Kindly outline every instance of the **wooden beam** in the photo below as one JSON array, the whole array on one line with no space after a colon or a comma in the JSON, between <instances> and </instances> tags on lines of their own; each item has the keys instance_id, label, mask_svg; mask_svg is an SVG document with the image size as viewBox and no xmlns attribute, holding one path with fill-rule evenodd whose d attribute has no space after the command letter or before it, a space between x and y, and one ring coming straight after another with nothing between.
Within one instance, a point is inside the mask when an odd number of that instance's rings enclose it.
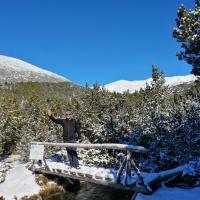
<instances>
[{"instance_id":1,"label":"wooden beam","mask_svg":"<svg viewBox=\"0 0 200 200\"><path fill-rule=\"evenodd\" d=\"M42 145L51 146L68 147L76 148L93 149L106 149L119 150L123 150L133 152L147 153L148 151L147 149L141 146L128 145L124 144L105 143L99 144L92 144L74 143L58 143L40 142L31 142L31 144L35 144Z\"/></svg>"}]
</instances>

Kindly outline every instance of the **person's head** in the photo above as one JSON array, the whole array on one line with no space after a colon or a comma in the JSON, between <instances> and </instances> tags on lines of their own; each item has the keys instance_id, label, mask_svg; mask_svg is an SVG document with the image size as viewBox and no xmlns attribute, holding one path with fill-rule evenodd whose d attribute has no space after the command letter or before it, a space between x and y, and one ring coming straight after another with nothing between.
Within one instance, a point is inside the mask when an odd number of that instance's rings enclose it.
<instances>
[{"instance_id":1,"label":"person's head","mask_svg":"<svg viewBox=\"0 0 200 200\"><path fill-rule=\"evenodd\" d=\"M66 119L70 120L73 119L73 115L71 111L67 111L66 114Z\"/></svg>"}]
</instances>

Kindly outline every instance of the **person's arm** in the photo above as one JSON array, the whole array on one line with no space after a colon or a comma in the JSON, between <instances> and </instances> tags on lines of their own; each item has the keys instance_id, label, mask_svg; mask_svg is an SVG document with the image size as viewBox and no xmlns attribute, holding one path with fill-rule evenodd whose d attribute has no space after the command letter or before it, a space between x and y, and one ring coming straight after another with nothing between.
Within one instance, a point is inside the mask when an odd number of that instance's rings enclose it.
<instances>
[{"instance_id":1,"label":"person's arm","mask_svg":"<svg viewBox=\"0 0 200 200\"><path fill-rule=\"evenodd\" d=\"M52 112L50 111L52 110L48 110L48 115L51 120L55 123L60 124L62 125L63 123L63 119L56 118L54 117Z\"/></svg>"}]
</instances>

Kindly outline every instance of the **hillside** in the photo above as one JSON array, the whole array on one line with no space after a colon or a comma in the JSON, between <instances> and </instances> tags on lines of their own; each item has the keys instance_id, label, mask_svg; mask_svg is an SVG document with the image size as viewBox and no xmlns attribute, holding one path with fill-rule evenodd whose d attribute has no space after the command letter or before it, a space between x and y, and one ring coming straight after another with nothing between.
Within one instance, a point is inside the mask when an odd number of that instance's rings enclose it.
<instances>
[{"instance_id":1,"label":"hillside","mask_svg":"<svg viewBox=\"0 0 200 200\"><path fill-rule=\"evenodd\" d=\"M22 60L6 56L0 55L0 82L1 84L5 82L30 82L69 82L69 80L64 77L58 75L49 71L42 69L26 62L22 61Z\"/></svg>"}]
</instances>

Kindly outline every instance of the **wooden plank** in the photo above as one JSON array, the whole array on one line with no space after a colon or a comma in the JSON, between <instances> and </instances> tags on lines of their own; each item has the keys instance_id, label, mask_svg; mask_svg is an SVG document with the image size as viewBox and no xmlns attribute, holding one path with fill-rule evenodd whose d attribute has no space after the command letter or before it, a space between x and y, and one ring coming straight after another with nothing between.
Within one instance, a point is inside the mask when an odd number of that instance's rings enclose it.
<instances>
[{"instance_id":1,"label":"wooden plank","mask_svg":"<svg viewBox=\"0 0 200 200\"><path fill-rule=\"evenodd\" d=\"M57 173L57 170L54 168L51 170L56 173Z\"/></svg>"},{"instance_id":2,"label":"wooden plank","mask_svg":"<svg viewBox=\"0 0 200 200\"><path fill-rule=\"evenodd\" d=\"M105 143L101 144L92 144L74 143L58 143L40 142L31 142L31 144L36 144L41 145L52 146L69 147L77 148L92 149L106 149L119 150L123 150L133 152L147 153L148 151L147 149L141 146L128 145L124 144Z\"/></svg>"},{"instance_id":3,"label":"wooden plank","mask_svg":"<svg viewBox=\"0 0 200 200\"><path fill-rule=\"evenodd\" d=\"M77 175L83 177L85 176L85 174L81 172L77 172Z\"/></svg>"},{"instance_id":4,"label":"wooden plank","mask_svg":"<svg viewBox=\"0 0 200 200\"><path fill-rule=\"evenodd\" d=\"M68 174L70 174L70 172L66 170L63 170L63 173Z\"/></svg>"},{"instance_id":5,"label":"wooden plank","mask_svg":"<svg viewBox=\"0 0 200 200\"><path fill-rule=\"evenodd\" d=\"M85 177L92 179L93 175L92 175L88 173L87 174L86 172Z\"/></svg>"},{"instance_id":6,"label":"wooden plank","mask_svg":"<svg viewBox=\"0 0 200 200\"><path fill-rule=\"evenodd\" d=\"M105 175L105 180L110 182L114 182L114 179L110 176L109 175Z\"/></svg>"},{"instance_id":7,"label":"wooden plank","mask_svg":"<svg viewBox=\"0 0 200 200\"><path fill-rule=\"evenodd\" d=\"M103 180L102 179L104 178L101 176L95 175L95 179Z\"/></svg>"},{"instance_id":8,"label":"wooden plank","mask_svg":"<svg viewBox=\"0 0 200 200\"><path fill-rule=\"evenodd\" d=\"M63 171L61 169L57 169L57 172L60 173Z\"/></svg>"},{"instance_id":9,"label":"wooden plank","mask_svg":"<svg viewBox=\"0 0 200 200\"><path fill-rule=\"evenodd\" d=\"M69 171L70 174L74 176L77 176L77 173L73 171Z\"/></svg>"}]
</instances>

